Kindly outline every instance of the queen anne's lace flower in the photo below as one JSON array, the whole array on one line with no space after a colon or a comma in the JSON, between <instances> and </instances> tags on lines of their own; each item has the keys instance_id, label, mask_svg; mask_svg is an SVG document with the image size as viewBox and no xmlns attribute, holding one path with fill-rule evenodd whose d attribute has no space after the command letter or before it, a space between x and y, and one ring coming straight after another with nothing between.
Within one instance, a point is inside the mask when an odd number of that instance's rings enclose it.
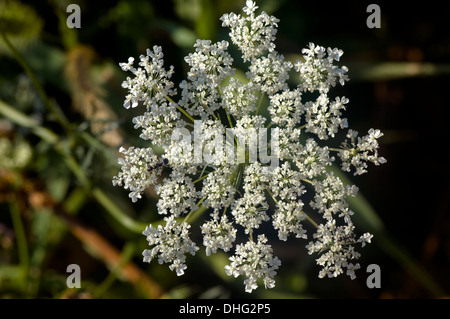
<instances>
[{"instance_id":1,"label":"queen anne's lace flower","mask_svg":"<svg viewBox=\"0 0 450 319\"><path fill-rule=\"evenodd\" d=\"M330 88L348 81L347 68L336 66L344 51L310 44L303 52L303 60L292 64L276 51L274 43L278 20L264 12L257 14L255 1L247 0L242 14L228 13L221 18L223 26L230 28L230 39L242 54L242 59L249 64L245 79L236 77L228 41L197 40L194 51L184 59L188 66L187 78L179 84L179 96L171 79L174 69L164 69L162 48L155 46L140 58L139 66L135 67L133 58L120 65L123 70L133 73L122 84L128 91L124 104L126 108L144 105L145 110L133 119L134 126L141 131L140 137L163 151L157 156L151 148L120 148L123 158L118 159L122 169L113 180L113 184L126 188L133 203L141 198L145 190L153 185L159 198L157 205L158 213L164 216L165 225L148 226L143 233L151 247L143 252L145 263L157 258L159 263L170 263L169 268L181 276L186 269L186 255L195 254L199 249L190 238L190 220L210 210L199 229L191 230L202 235L207 256L222 250L231 254L225 273L235 277L244 276L245 291L252 292L262 282L267 289L275 286L275 275L281 264L263 232L267 225L272 225L280 240L285 241L290 237L308 239L308 254L316 254L320 277L335 277L343 273L353 279L360 266L356 261L361 254L355 250L371 242L372 235L368 233L357 236L352 217L354 213L346 200L348 196L356 196L358 188L353 185L346 185L329 167L339 160L342 170L358 175L367 172L369 162L378 165L387 161L378 154L378 139L383 136L380 130L370 129L367 135L360 137L356 131L349 129L346 141L338 148L325 145L325 141L336 137L339 131L348 127L348 120L342 116L350 100L344 97L329 97ZM290 71L295 71L300 80L298 87L288 87ZM238 236L247 236L247 240L235 245ZM267 112L259 112L267 105Z\"/></svg>"}]
</instances>

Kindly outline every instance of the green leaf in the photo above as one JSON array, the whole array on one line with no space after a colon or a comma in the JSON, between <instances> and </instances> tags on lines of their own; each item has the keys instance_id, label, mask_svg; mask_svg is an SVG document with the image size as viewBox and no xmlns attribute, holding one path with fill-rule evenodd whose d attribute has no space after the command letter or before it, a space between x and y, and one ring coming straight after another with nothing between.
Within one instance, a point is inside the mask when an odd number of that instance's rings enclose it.
<instances>
[{"instance_id":1,"label":"green leaf","mask_svg":"<svg viewBox=\"0 0 450 319\"><path fill-rule=\"evenodd\" d=\"M139 233L143 232L147 225L146 223L142 223L134 220L123 212L120 208L118 208L115 204L102 190L98 188L94 188L91 192L93 196L108 212L120 225L133 232Z\"/></svg>"}]
</instances>

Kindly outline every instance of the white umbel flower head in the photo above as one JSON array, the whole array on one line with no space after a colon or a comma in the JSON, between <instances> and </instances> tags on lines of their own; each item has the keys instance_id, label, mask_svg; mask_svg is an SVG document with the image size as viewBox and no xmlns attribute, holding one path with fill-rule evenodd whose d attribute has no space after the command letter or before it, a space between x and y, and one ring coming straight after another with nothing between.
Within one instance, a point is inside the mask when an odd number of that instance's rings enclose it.
<instances>
[{"instance_id":1,"label":"white umbel flower head","mask_svg":"<svg viewBox=\"0 0 450 319\"><path fill-rule=\"evenodd\" d=\"M251 292L262 284L267 288L275 287L275 275L281 264L268 239L277 236L279 240L306 239L308 254L315 254L319 277L335 277L345 273L353 280L360 265L356 262L361 254L356 250L371 242L372 234L359 234L352 220L354 213L347 201L349 196L356 196L358 189L355 185L345 185L331 166L338 162L345 173L353 170L356 175L367 172L369 164L379 165L387 162L378 152L382 131L370 128L367 135L360 137L356 131L348 128L347 141L327 144L349 126L344 114L349 103L349 98L330 95L331 89L348 81L347 67L338 65L344 52L310 43L303 51L303 60L292 63L277 51L274 43L279 20L259 10L255 1L247 0L241 14L230 13L221 16L222 26L229 28L230 41L240 51L245 71L233 67L234 60L229 52L230 43L225 40L214 43L209 40L197 40L191 53L186 57L187 77L179 83L179 92L171 80L175 68L165 69L161 47L155 46L139 58L138 67L133 57L120 65L123 70L132 74L122 85L128 91L123 107L135 108L142 104L145 108L132 120L147 148L132 147L120 149L120 172L113 179L113 184L125 188L133 202L141 199L148 188L153 186L158 197L157 210L166 223L158 226L149 225L144 232L150 247L143 252L145 263L157 259L159 263L165 263L180 276L187 270L186 256L196 254L199 249L190 237L191 231L202 238L206 256L222 251L229 254L229 263L225 268L226 275L235 277L244 276L245 291ZM289 79L291 72L300 80L293 88ZM191 228L192 222L201 216L201 227ZM264 233L271 230L272 236Z\"/></svg>"}]
</instances>

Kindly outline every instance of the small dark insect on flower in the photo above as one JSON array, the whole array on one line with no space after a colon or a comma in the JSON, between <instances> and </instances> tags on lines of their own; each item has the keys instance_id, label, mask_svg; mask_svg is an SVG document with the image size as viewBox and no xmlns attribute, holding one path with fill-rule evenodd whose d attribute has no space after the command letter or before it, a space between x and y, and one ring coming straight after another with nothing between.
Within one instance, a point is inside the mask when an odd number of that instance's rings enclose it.
<instances>
[{"instance_id":1,"label":"small dark insect on flower","mask_svg":"<svg viewBox=\"0 0 450 319\"><path fill-rule=\"evenodd\" d=\"M165 158L163 159L159 162L153 165L149 165L149 167L147 169L149 173L156 169L161 168L159 167L167 166L169 162L169 160Z\"/></svg>"},{"instance_id":2,"label":"small dark insect on flower","mask_svg":"<svg viewBox=\"0 0 450 319\"><path fill-rule=\"evenodd\" d=\"M355 234L351 233L351 234L341 236L339 239L339 241L343 242L345 244L350 244L355 242Z\"/></svg>"}]
</instances>

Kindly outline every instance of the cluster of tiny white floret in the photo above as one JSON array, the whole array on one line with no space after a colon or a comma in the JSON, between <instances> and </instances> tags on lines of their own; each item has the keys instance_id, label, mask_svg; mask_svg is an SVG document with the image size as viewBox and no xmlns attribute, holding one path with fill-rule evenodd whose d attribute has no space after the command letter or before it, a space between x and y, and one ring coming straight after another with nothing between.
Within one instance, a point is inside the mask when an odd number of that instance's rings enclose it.
<instances>
[{"instance_id":1,"label":"cluster of tiny white floret","mask_svg":"<svg viewBox=\"0 0 450 319\"><path fill-rule=\"evenodd\" d=\"M177 217L188 213L197 209L196 201L198 196L197 192L191 178L177 171L173 171L170 175L170 178L164 179L162 184L156 185L155 190L161 199L157 204L159 214L165 215L170 213L172 216Z\"/></svg>"},{"instance_id":2,"label":"cluster of tiny white floret","mask_svg":"<svg viewBox=\"0 0 450 319\"><path fill-rule=\"evenodd\" d=\"M171 66L169 71L165 70L162 49L162 47L154 46L153 51L147 48L147 56L141 55L138 69L133 67L134 60L133 56L129 58L128 63L120 63L121 68L125 71L129 71L133 73L134 77L132 80L129 76L123 83L121 87L129 89L129 93L126 97L124 107L128 109L130 106L133 108L137 107L140 101L149 108L153 104L157 104L165 101L165 96L176 94L176 90L173 89L174 85L170 80L170 79L174 72L174 68Z\"/></svg>"},{"instance_id":3,"label":"cluster of tiny white floret","mask_svg":"<svg viewBox=\"0 0 450 319\"><path fill-rule=\"evenodd\" d=\"M378 151L379 145L377 139L384 135L380 130L369 129L368 135L357 138L358 132L350 129L347 134L347 138L351 141L345 141L342 145L342 150L339 151L338 156L341 158L342 162L341 166L344 171L350 172L352 165L355 169L354 175L360 175L367 172L367 162L373 162L376 166L387 162L384 157L378 156Z\"/></svg>"},{"instance_id":4,"label":"cluster of tiny white floret","mask_svg":"<svg viewBox=\"0 0 450 319\"><path fill-rule=\"evenodd\" d=\"M226 215L219 216L217 209L212 215L212 219L204 223L201 227L202 232L203 236L203 243L206 248L206 254L208 257L212 253L216 253L217 249L221 249L226 252L231 249L236 238L237 229L233 227L232 223L228 221L228 219Z\"/></svg>"},{"instance_id":5,"label":"cluster of tiny white floret","mask_svg":"<svg viewBox=\"0 0 450 319\"><path fill-rule=\"evenodd\" d=\"M331 87L335 87L338 81L342 86L348 79L347 73L348 69L344 66L340 68L334 64L335 61L339 61L343 54L342 50L335 48L334 49L317 46L313 43L309 43L309 48L302 49L303 56L305 61L301 62L299 61L294 65L295 69L299 74L301 83L299 87L305 91L309 91L312 92L317 90L321 93L327 93Z\"/></svg>"},{"instance_id":6,"label":"cluster of tiny white floret","mask_svg":"<svg viewBox=\"0 0 450 319\"><path fill-rule=\"evenodd\" d=\"M174 215L164 219L166 223L164 227L160 225L156 228L151 225L147 226L143 233L146 237L149 244L155 246L150 250L146 250L143 252L144 262L149 262L157 256L159 264L168 263L172 264L168 267L172 270L175 270L178 276L183 275L184 271L187 267L185 263L186 259L186 254L194 255L199 249L189 237L189 230L191 226L185 222L179 222L174 219Z\"/></svg>"},{"instance_id":7,"label":"cluster of tiny white floret","mask_svg":"<svg viewBox=\"0 0 450 319\"><path fill-rule=\"evenodd\" d=\"M345 110L345 105L349 102L347 98L343 97L336 97L335 101L331 102L326 94L322 93L314 102L309 101L305 107L306 111L305 117L306 123L306 132L310 132L316 134L320 140L325 140L330 137L334 138L339 129L347 128L348 124L346 118L341 118L342 113L341 110Z\"/></svg>"},{"instance_id":8,"label":"cluster of tiny white floret","mask_svg":"<svg viewBox=\"0 0 450 319\"><path fill-rule=\"evenodd\" d=\"M158 168L150 172L148 169L149 165L155 165L157 161L157 157L151 148L143 148L131 147L127 149L121 147L119 150L120 153L124 154L125 158L119 157L118 161L121 166L121 172L113 178L113 185L122 186L126 189L130 189L129 197L135 202L142 197L141 194L149 187L157 182L157 175L161 173L162 168Z\"/></svg>"},{"instance_id":9,"label":"cluster of tiny white floret","mask_svg":"<svg viewBox=\"0 0 450 319\"><path fill-rule=\"evenodd\" d=\"M253 112L256 111L256 104L257 96L253 92L257 90L253 87L253 83L249 82L245 84L234 78L231 78L229 84L223 90L222 102L224 107L228 113L236 118L240 118Z\"/></svg>"},{"instance_id":10,"label":"cluster of tiny white floret","mask_svg":"<svg viewBox=\"0 0 450 319\"><path fill-rule=\"evenodd\" d=\"M347 138L340 146L324 145L325 141L336 137L339 131L348 127L348 120L342 117L349 100L344 97L329 97L330 88L348 81L347 68L335 65L343 54L342 50L321 47L311 43L302 51L304 59L291 63L279 54L274 43L278 20L264 12L256 15L257 5L248 0L242 14L227 13L221 18L223 27L229 27L231 41L241 51L243 60L248 66L246 80L238 79L233 68L233 59L228 52L229 43L225 40L216 43L199 39L194 46L195 51L184 58L189 68L186 79L179 84L178 93L172 80L173 68L164 69L162 49L156 45L141 58L138 68L133 67L133 57L119 66L134 75L122 84L128 91L124 104L126 108L144 105L146 111L132 119L136 129L141 129L140 137L150 143L148 148L129 147L119 149L124 156L119 159L121 170L112 182L129 190L129 196L135 203L152 184L159 198L157 205L158 213L164 217L165 225L149 226L143 232L151 248L143 252L145 263L157 258L159 263L170 263L169 268L179 275L185 274L187 254L194 255L199 249L191 239L191 231L201 233L207 257L221 250L231 255L224 272L231 276L244 276L245 291L251 292L262 282L267 289L275 286L275 275L281 264L274 252L261 226L272 225L280 240L285 241L290 237L310 240L306 246L308 253L317 255L317 263L320 267L319 277L335 277L344 273L355 279L355 272L360 266L356 261L360 255L355 248L371 242L372 234L366 233L358 236L352 220L353 212L346 200L350 196L356 196L358 189L353 185L346 185L330 168L339 159L343 171L361 174L367 172L368 162L378 165L387 161L378 155L378 139L384 134L371 128L366 136L359 137L356 131L348 129ZM261 144L254 132L268 131L269 126L276 143L270 145L271 158L277 157L277 166L267 160L251 161L245 146ZM215 147L219 134L226 145L242 155L244 162L230 161L226 149ZM300 80L298 86L291 88L288 84L290 71L296 71ZM192 222L203 215L201 228L190 229ZM157 146L164 151L157 156L151 149ZM266 104L268 117L262 116L260 110ZM309 203L305 198L306 192L311 193Z\"/></svg>"},{"instance_id":11,"label":"cluster of tiny white floret","mask_svg":"<svg viewBox=\"0 0 450 319\"><path fill-rule=\"evenodd\" d=\"M275 285L275 281L273 278L275 275L277 270L281 264L280 260L275 256L273 256L272 247L265 243L268 241L264 234L258 235L257 242L249 241L244 244L240 244L236 245L236 251L234 256L230 257L231 264L226 266L225 270L228 275L236 277L243 275L247 277L244 281L245 287L245 291L250 293L258 287L257 280L262 277L265 288L273 288Z\"/></svg>"},{"instance_id":12,"label":"cluster of tiny white floret","mask_svg":"<svg viewBox=\"0 0 450 319\"><path fill-rule=\"evenodd\" d=\"M277 30L279 20L272 16L270 16L264 12L257 16L254 15L257 8L258 8L253 1L247 1L246 5L243 9L245 16L238 15L234 13L225 14L221 17L222 27L230 27L230 37L233 43L238 46L241 52L244 62L251 61L261 56L267 51L272 52L275 50L275 46L274 42Z\"/></svg>"}]
</instances>

